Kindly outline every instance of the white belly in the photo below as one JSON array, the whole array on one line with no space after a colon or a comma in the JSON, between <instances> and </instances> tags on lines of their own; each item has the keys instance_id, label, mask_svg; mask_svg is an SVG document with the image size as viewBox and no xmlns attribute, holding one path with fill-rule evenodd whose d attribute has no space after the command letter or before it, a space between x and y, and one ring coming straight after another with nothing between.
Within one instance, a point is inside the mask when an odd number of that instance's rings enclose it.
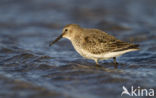
<instances>
[{"instance_id":1,"label":"white belly","mask_svg":"<svg viewBox=\"0 0 156 98\"><path fill-rule=\"evenodd\" d=\"M116 52L112 52L97 54L93 54L90 52L80 48L81 47L74 46L74 47L79 54L84 57L88 59L92 59L95 60L93 59L105 60L115 57L117 57L125 53L133 51L137 51L137 49L132 49L121 51Z\"/></svg>"}]
</instances>

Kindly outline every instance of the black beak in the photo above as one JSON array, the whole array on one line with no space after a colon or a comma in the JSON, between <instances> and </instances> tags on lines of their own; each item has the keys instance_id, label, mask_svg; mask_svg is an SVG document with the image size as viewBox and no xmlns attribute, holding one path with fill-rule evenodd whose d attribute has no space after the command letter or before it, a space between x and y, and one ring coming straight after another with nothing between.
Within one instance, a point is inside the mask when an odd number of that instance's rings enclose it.
<instances>
[{"instance_id":1,"label":"black beak","mask_svg":"<svg viewBox=\"0 0 156 98\"><path fill-rule=\"evenodd\" d=\"M51 46L63 37L63 32L61 35L57 37L54 41L50 41L49 46Z\"/></svg>"}]
</instances>

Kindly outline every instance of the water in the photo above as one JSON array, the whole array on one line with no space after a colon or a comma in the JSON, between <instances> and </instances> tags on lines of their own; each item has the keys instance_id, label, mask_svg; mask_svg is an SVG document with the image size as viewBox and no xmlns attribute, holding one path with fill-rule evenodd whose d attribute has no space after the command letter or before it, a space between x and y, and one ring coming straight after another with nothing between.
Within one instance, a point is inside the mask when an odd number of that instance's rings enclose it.
<instances>
[{"instance_id":1,"label":"water","mask_svg":"<svg viewBox=\"0 0 156 98\"><path fill-rule=\"evenodd\" d=\"M60 98L64 97L69 98L101 98L106 97L108 98L121 97L122 86L126 86L129 90L130 86L145 88L151 88L156 89L156 43L155 45L156 39L156 1L154 0L107 0L103 1L91 0L51 0L1 0L0 3L0 89L0 98L49 98L53 97ZM66 39L61 40L52 47L48 47L49 41L54 40L62 31L63 26L70 23L77 23L84 27L92 28L92 27L101 29L113 35L122 40L135 43L140 45L141 50L136 52L127 53L117 59L119 63L117 70L113 66L112 60L102 61L99 63L103 66L100 68L95 68L95 62L91 60L85 60L74 50L70 42ZM129 96L124 95L124 98Z\"/></svg>"}]
</instances>

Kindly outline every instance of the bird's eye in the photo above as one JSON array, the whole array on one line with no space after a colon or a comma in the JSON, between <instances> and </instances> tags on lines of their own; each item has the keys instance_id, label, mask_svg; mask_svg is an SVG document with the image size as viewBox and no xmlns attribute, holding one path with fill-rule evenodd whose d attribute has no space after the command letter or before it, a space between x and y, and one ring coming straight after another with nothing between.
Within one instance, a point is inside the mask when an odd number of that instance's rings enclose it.
<instances>
[{"instance_id":1,"label":"bird's eye","mask_svg":"<svg viewBox=\"0 0 156 98\"><path fill-rule=\"evenodd\" d=\"M67 29L65 29L65 32L69 30Z\"/></svg>"}]
</instances>

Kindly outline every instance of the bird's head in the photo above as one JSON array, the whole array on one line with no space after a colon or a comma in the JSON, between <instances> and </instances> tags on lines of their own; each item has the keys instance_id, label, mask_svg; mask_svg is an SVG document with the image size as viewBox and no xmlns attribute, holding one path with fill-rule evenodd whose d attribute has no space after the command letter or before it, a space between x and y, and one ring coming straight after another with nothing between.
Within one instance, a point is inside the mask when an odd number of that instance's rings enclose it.
<instances>
[{"instance_id":1,"label":"bird's head","mask_svg":"<svg viewBox=\"0 0 156 98\"><path fill-rule=\"evenodd\" d=\"M51 46L55 43L62 38L66 38L70 40L73 38L74 34L78 32L81 28L79 25L75 24L70 24L66 25L63 29L62 34L55 39L54 41L51 41L49 45Z\"/></svg>"},{"instance_id":2,"label":"bird's head","mask_svg":"<svg viewBox=\"0 0 156 98\"><path fill-rule=\"evenodd\" d=\"M81 27L79 25L75 24L68 24L70 25L66 25L63 29L62 37L66 38L70 40L71 40L71 39L74 35L74 33L78 33L77 32Z\"/></svg>"}]
</instances>

